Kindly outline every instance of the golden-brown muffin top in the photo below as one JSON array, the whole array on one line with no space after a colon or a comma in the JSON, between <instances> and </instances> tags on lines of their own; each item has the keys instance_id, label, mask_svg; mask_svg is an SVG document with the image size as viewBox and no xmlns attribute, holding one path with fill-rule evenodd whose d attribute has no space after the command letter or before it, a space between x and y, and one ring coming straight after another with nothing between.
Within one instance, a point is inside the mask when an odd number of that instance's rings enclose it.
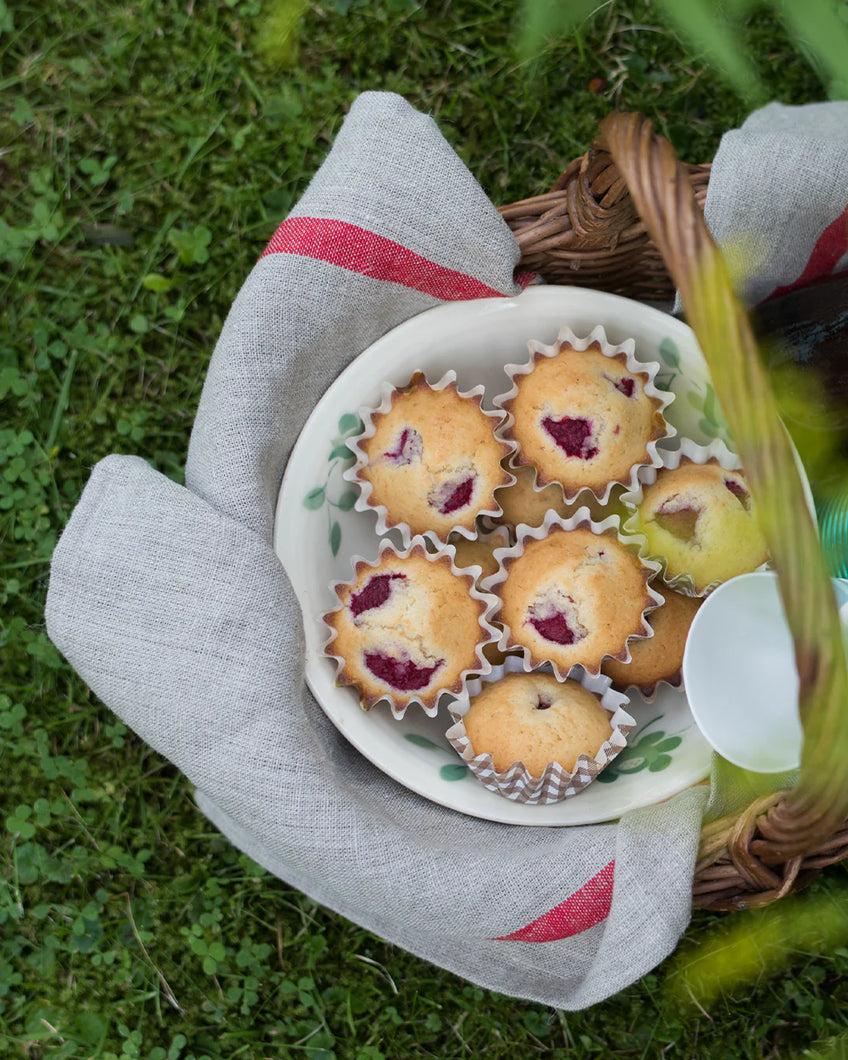
<instances>
[{"instance_id":1,"label":"golden-brown muffin top","mask_svg":"<svg viewBox=\"0 0 848 1060\"><path fill-rule=\"evenodd\" d=\"M497 509L493 489L509 482L509 474L500 463L511 447L494 437L495 421L482 411L479 398L459 396L454 383L437 392L429 386L421 373L417 373L406 388L395 391L389 411L372 415L376 434L359 442L368 462L358 475L372 484L370 504L386 506L388 526L406 523L414 535L432 530L443 541L454 527L473 529L478 512Z\"/></svg>"},{"instance_id":2,"label":"golden-brown muffin top","mask_svg":"<svg viewBox=\"0 0 848 1060\"><path fill-rule=\"evenodd\" d=\"M550 659L564 676L574 664L582 664L588 672L597 674L604 656L624 656L627 637L644 632L643 611L654 603L645 586L650 573L634 553L609 532L598 534L583 526L568 531L555 527L541 540L526 538L522 555L507 561L507 579L494 588L503 603L497 619L510 628L510 642L528 648L535 665Z\"/></svg>"},{"instance_id":3,"label":"golden-brown muffin top","mask_svg":"<svg viewBox=\"0 0 848 1060\"><path fill-rule=\"evenodd\" d=\"M495 770L501 773L520 760L533 776L540 777L548 764L555 761L569 772L574 772L577 757L582 753L594 758L612 732L609 713L601 706L599 697L573 680L559 681L551 675L515 673L487 685L472 701L470 709L463 720L474 754L491 753Z\"/></svg>"},{"instance_id":4,"label":"golden-brown muffin top","mask_svg":"<svg viewBox=\"0 0 848 1060\"><path fill-rule=\"evenodd\" d=\"M633 466L651 462L647 445L668 433L659 400L645 393L649 373L628 371L625 354L605 355L597 341L581 352L565 342L554 356L537 353L530 373L516 376L517 395L504 404L516 421L507 432L519 445L518 460L534 465L541 484L560 482L568 500L585 487L600 495L611 482L628 483Z\"/></svg>"}]
</instances>

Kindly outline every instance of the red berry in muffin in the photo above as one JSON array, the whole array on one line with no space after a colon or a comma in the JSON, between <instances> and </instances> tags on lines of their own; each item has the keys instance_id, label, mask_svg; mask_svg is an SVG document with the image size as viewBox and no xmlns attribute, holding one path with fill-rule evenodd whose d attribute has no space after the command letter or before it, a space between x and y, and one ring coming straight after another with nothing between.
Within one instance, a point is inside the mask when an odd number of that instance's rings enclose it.
<instances>
[{"instance_id":1,"label":"red berry in muffin","mask_svg":"<svg viewBox=\"0 0 848 1060\"><path fill-rule=\"evenodd\" d=\"M414 535L431 531L443 542L453 529L462 528L472 533L478 513L500 511L493 490L509 483L511 475L500 464L512 447L494 437L497 420L482 411L479 397L460 396L454 383L437 390L429 386L422 373L417 373L406 387L394 392L389 410L372 414L375 434L358 442L367 462L356 472L359 480L372 484L368 504L385 507L387 526L406 524Z\"/></svg>"},{"instance_id":2,"label":"red berry in muffin","mask_svg":"<svg viewBox=\"0 0 848 1060\"><path fill-rule=\"evenodd\" d=\"M428 710L435 710L437 699L443 691L460 691L463 672L481 668L478 652L493 636L481 622L486 605L469 594L473 579L470 574L453 574L449 556L431 556L419 544L404 558L388 547L375 567L360 561L353 581L335 586L340 605L323 619L335 632L324 653L341 661L338 684L354 686L365 710L384 697L401 710L415 698Z\"/></svg>"}]
</instances>

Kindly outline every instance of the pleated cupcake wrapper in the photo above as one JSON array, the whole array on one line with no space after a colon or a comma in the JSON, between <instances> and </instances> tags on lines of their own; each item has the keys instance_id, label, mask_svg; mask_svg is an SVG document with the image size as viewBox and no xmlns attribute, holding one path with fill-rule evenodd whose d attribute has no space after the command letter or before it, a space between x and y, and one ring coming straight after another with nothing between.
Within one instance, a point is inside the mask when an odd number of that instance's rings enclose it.
<instances>
[{"instance_id":1,"label":"pleated cupcake wrapper","mask_svg":"<svg viewBox=\"0 0 848 1060\"><path fill-rule=\"evenodd\" d=\"M652 704L663 686L670 688L676 691L685 692L685 686L681 669L669 678L661 678L651 684L641 685L632 682L622 690L627 694L635 690L646 704Z\"/></svg>"},{"instance_id":2,"label":"pleated cupcake wrapper","mask_svg":"<svg viewBox=\"0 0 848 1060\"><path fill-rule=\"evenodd\" d=\"M534 528L521 523L516 527L517 543L509 548L495 550L495 558L499 560L500 569L493 575L481 580L482 588L496 595L496 587L506 581L510 561L522 555L528 540L541 540L549 535L553 527L568 531L584 526L597 535L613 530L617 540L635 554L645 538L637 538L623 532L618 515L611 515L599 522L593 520L587 507L582 507L570 518L562 518L553 511L548 512L542 526ZM493 618L503 626L503 632L498 645L501 652L520 649L524 672L530 672L544 664L549 666L560 681L575 676L577 672L598 673L579 663L575 664L564 674L554 660L534 658L530 650L522 645L510 641L511 629L500 617L500 597L497 596L499 606ZM605 658L616 658L626 663L632 659L628 643L633 639L650 638L654 633L645 616L664 602L664 597L646 581L645 592L652 602L642 610L641 629L627 636L623 652L616 655L606 654L598 664L598 668ZM661 571L659 562L638 557L646 571L647 579Z\"/></svg>"},{"instance_id":3,"label":"pleated cupcake wrapper","mask_svg":"<svg viewBox=\"0 0 848 1060\"><path fill-rule=\"evenodd\" d=\"M635 683L627 686L622 694L627 694L635 690L646 704L653 703L663 686L668 687L676 691L685 692L685 688L683 680L682 671L678 671L676 675L671 678L659 680L650 685L641 686Z\"/></svg>"},{"instance_id":4,"label":"pleated cupcake wrapper","mask_svg":"<svg viewBox=\"0 0 848 1060\"><path fill-rule=\"evenodd\" d=\"M624 353L628 372L649 377L644 384L645 393L659 402L659 409L666 432L646 445L648 461L635 463L625 478L611 480L600 493L589 487L582 487L571 493L561 486L566 503L571 504L579 500L581 494L594 496L599 503L606 504L614 487L618 485L631 489L636 485L638 469L644 466L660 466L662 458L658 445L677 435L676 428L664 418L665 409L675 400L675 393L657 388L655 381L663 366L657 361L640 361L635 354L635 340L629 339L617 345L609 344L603 326L598 325L585 338L578 338L567 325L561 328L553 345L547 346L534 340L528 342L529 360L520 364L507 364L504 369L513 383L510 390L493 398L493 404L506 413L506 418L495 433L499 440L516 445L516 453L511 459L513 468L522 463L532 467L532 463L523 457L520 445L508 434L515 422L510 405L519 392L518 378L531 373L537 361L536 354L551 358L557 355L563 345L569 345L581 352L597 341L603 354L611 358ZM538 491L545 487L538 482L538 472L534 466Z\"/></svg>"},{"instance_id":5,"label":"pleated cupcake wrapper","mask_svg":"<svg viewBox=\"0 0 848 1060\"><path fill-rule=\"evenodd\" d=\"M699 445L687 437L679 436L679 448L672 451L663 451L661 467L645 467L640 469L636 485L622 495L621 502L631 513L624 519L623 529L639 541L639 555L643 562L654 561L660 564L662 581L670 588L682 594L697 598L706 597L721 584L721 580L715 580L701 590L697 590L692 575L684 574L667 577L668 558L655 555L648 550L646 536L639 530L638 509L643 500L644 488L656 482L660 470L665 469L673 470L679 467L686 456L695 464L704 465L714 458L725 471L742 471L740 458L721 439L716 439L706 446ZM764 563L755 570L762 571L770 569L769 563Z\"/></svg>"},{"instance_id":6,"label":"pleated cupcake wrapper","mask_svg":"<svg viewBox=\"0 0 848 1060\"><path fill-rule=\"evenodd\" d=\"M377 571L386 552L392 552L395 556L405 559L416 549L420 549L429 561L438 562L444 557L449 558L452 574L465 579L471 598L484 604L485 608L479 619L482 636L476 650L477 664L460 672L460 687L438 690L431 706L426 705L415 693L387 692L366 709L370 709L382 702L387 702L394 718L401 721L409 705L418 704L430 718L437 716L439 703L443 695L461 695L469 675L488 675L493 667L483 654L483 648L498 641L501 631L492 625L491 618L499 603L496 596L478 587L474 567L460 568L455 565L455 546L442 544L436 552L428 548L425 539L417 534L404 549L399 549L389 540L382 540L378 557L374 562L358 555L351 558L356 577L346 582L332 581L329 588L335 595L340 587L355 585L364 566ZM338 635L335 628L327 626L328 636L323 646L324 655L336 664L336 676L338 682L346 663L344 658L331 652L332 644ZM340 605L324 613L324 618L342 610L345 605ZM354 684L348 684L355 692L358 687Z\"/></svg>"},{"instance_id":7,"label":"pleated cupcake wrapper","mask_svg":"<svg viewBox=\"0 0 848 1060\"><path fill-rule=\"evenodd\" d=\"M377 428L373 417L388 413L392 407L395 395L404 389L385 382L380 389L380 401L376 407L362 405L357 412L364 426L363 432L347 439L346 443L356 458L355 463L343 472L343 478L355 486L359 494L353 508L357 511L372 511L377 513L376 533L381 536L394 529L400 533L403 545L407 547L413 538L412 528L403 521L391 522L387 505L375 503L372 499L373 484L360 476L369 461L360 443L374 436ZM501 445L507 447L500 460L509 479L501 485L513 485L515 480L506 463L518 448L515 444L497 436L496 430L503 418L502 411L488 411L481 406L486 390L481 384L468 390L455 389L458 397L476 400L483 414L492 421L493 434ZM422 535L438 548L443 546L450 534L457 533L472 541L478 536L477 521L482 517L490 516L496 518L503 514L503 510L493 497L493 505L477 512L474 528L470 529L458 525L450 528L443 537L433 530L424 531ZM435 383L426 383L432 391L442 391L456 383L456 372L450 369ZM426 378L427 373L417 370Z\"/></svg>"},{"instance_id":8,"label":"pleated cupcake wrapper","mask_svg":"<svg viewBox=\"0 0 848 1060\"><path fill-rule=\"evenodd\" d=\"M635 720L625 709L629 704L629 697L612 689L610 679L602 675L592 676L585 673L573 676L584 688L600 696L601 706L609 713L612 732L594 756L580 754L576 761L574 771L570 773L558 761L549 763L540 777L534 777L520 761L501 772L495 770L491 753L475 754L465 729L464 717L470 708L472 698L479 694L484 686L501 679L508 673L525 672L519 659L509 658L503 666L495 667L489 675L470 679L463 694L447 707L454 724L447 730L446 737L471 771L486 788L514 801L531 805L559 802L578 794L625 748L627 735L635 726ZM535 672L553 673L549 666L538 667Z\"/></svg>"},{"instance_id":9,"label":"pleated cupcake wrapper","mask_svg":"<svg viewBox=\"0 0 848 1060\"><path fill-rule=\"evenodd\" d=\"M497 542L501 543L498 547L504 548L509 546L509 533L507 527L500 526L490 530L481 528L475 538L466 540L471 540L482 543ZM457 565L462 572L477 570L478 572L475 577L475 585L484 578L482 567L478 564L470 564L460 567ZM448 542L448 545L453 548L456 553L457 543Z\"/></svg>"}]
</instances>

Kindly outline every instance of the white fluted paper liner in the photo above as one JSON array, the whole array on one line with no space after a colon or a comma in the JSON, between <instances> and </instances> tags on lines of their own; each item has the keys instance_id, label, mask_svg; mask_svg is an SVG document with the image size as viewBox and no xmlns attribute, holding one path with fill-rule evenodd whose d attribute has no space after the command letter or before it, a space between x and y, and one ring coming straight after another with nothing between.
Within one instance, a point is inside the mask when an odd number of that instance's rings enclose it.
<instances>
[{"instance_id":1,"label":"white fluted paper liner","mask_svg":"<svg viewBox=\"0 0 848 1060\"><path fill-rule=\"evenodd\" d=\"M429 562L439 562L446 558L450 561L451 572L466 582L470 597L484 605L479 617L481 636L476 649L476 664L460 672L458 686L443 688L431 693L425 698L433 700L428 703L420 696L410 692L388 692L363 709L371 709L380 702L387 701L394 719L401 720L410 704L418 704L430 718L437 716L439 700L446 694L458 695L463 692L468 675L488 675L493 667L482 652L485 647L498 641L501 631L492 625L491 618L498 605L497 597L477 586L476 567L460 568L455 565L455 546L442 544L437 551L428 551L427 544L421 535L416 535L405 548L399 549L388 539L381 540L377 559L371 562L359 554L351 558L355 577L347 582L330 582L331 591L336 595L339 588L355 585L363 568L378 569L387 551L404 560L417 548ZM336 664L336 681L360 691L353 682L341 681L346 662L344 658L333 653L332 646L338 635L334 627L327 626L328 636L323 646L324 655ZM338 606L324 613L323 619L342 610L345 605L340 602Z\"/></svg>"},{"instance_id":2,"label":"white fluted paper liner","mask_svg":"<svg viewBox=\"0 0 848 1060\"><path fill-rule=\"evenodd\" d=\"M475 538L469 539L472 543L493 544L493 549L508 547L510 543L508 527L500 526L490 530L480 530ZM457 555L455 562L458 568L465 572L476 571L477 586L485 573L479 563L459 564ZM448 542L456 551L460 543L453 542Z\"/></svg>"},{"instance_id":3,"label":"white fluted paper liner","mask_svg":"<svg viewBox=\"0 0 848 1060\"><path fill-rule=\"evenodd\" d=\"M396 394L406 388L384 383L380 389L380 399L377 406L361 406L357 412L364 426L363 432L345 440L356 459L355 463L343 472L343 478L354 486L359 493L353 508L357 511L374 511L377 515L376 533L381 536L392 529L399 531L404 547L408 546L413 536L411 528L405 521L392 521L387 506L373 501L373 485L360 474L368 463L368 458L361 446L362 442L375 435L377 427L373 419L390 411ZM501 458L505 476L502 486L512 485L516 480L505 464L517 448L515 444L497 436L496 430L503 419L504 413L498 410L490 411L483 408L482 403L486 390L481 384L463 392L456 387L457 372L449 370L435 383L428 383L425 372L418 370L412 374L410 381L421 374L432 391L441 391L453 386L460 398L475 400L485 416L492 421L493 435L504 448ZM473 540L477 535L476 520L486 516L499 517L504 511L493 497L492 506L476 511L474 526L470 528L459 525L452 526L442 535L433 530L424 531L421 536L426 537L438 548L444 545L451 534L456 533Z\"/></svg>"},{"instance_id":4,"label":"white fluted paper liner","mask_svg":"<svg viewBox=\"0 0 848 1060\"><path fill-rule=\"evenodd\" d=\"M625 688L624 693L637 692L643 701L647 704L653 703L662 687L666 686L679 691L685 691L685 687L683 681L682 670L672 678L668 679L660 679L651 685L641 686L634 684L630 684Z\"/></svg>"},{"instance_id":5,"label":"white fluted paper liner","mask_svg":"<svg viewBox=\"0 0 848 1060\"><path fill-rule=\"evenodd\" d=\"M549 510L541 527L532 527L520 523L516 528L517 541L512 547L495 550L495 557L501 566L494 575L481 579L481 588L496 595L498 607L493 617L502 626L503 632L497 647L502 651L520 650L525 672L530 672L543 664L549 665L559 680L564 680L580 671L598 675L603 658L593 667L577 664L564 673L553 659L534 658L529 648L511 639L511 627L502 620L500 599L496 588L506 580L510 561L522 555L529 540L541 540L549 535L553 527L568 531L581 527L589 528L593 534L615 533L617 540L637 556L640 545L644 544L644 537L637 538L623 532L619 515L611 515L598 522L592 519L588 508L582 507L566 519ZM627 636L623 651L615 656L607 654L603 657L629 662L631 657L628 645L632 639L653 637L653 631L645 616L664 602L664 597L648 582L652 575L658 574L661 569L659 562L638 556L646 572L645 594L652 601L642 610L641 629Z\"/></svg>"},{"instance_id":6,"label":"white fluted paper liner","mask_svg":"<svg viewBox=\"0 0 848 1060\"><path fill-rule=\"evenodd\" d=\"M742 471L742 465L739 457L721 439L716 439L706 446L700 445L688 438L680 436L678 449L662 452L662 461L660 467L645 467L639 470L637 481L631 489L622 494L620 500L630 513L623 521L623 529L639 541L639 555L643 562L654 561L660 563L662 580L669 587L685 595L701 598L707 596L721 584L721 580L715 580L700 590L696 589L692 575L686 574L667 577L667 557L654 555L647 549L647 537L639 530L638 508L644 497L644 487L654 484L661 469L673 470L679 467L684 458L689 458L693 463L704 465L714 458L725 471ZM767 561L755 569L761 571L771 568Z\"/></svg>"},{"instance_id":7,"label":"white fluted paper liner","mask_svg":"<svg viewBox=\"0 0 848 1060\"><path fill-rule=\"evenodd\" d=\"M501 773L495 770L491 753L475 754L465 729L464 717L470 708L472 698L479 694L484 686L501 679L507 673L524 672L519 659L509 657L503 666L495 667L487 677L470 679L463 694L448 706L454 724L447 730L446 737L474 775L488 789L514 801L533 805L558 802L578 794L625 748L627 735L636 725L635 719L624 709L630 704L627 696L612 689L610 680L602 675L574 674L572 679L600 697L600 705L610 714L611 734L594 755L582 754L578 756L573 772L569 772L558 762L550 762L540 777L534 777L520 760ZM548 667L541 667L536 672L552 672Z\"/></svg>"},{"instance_id":8,"label":"white fluted paper liner","mask_svg":"<svg viewBox=\"0 0 848 1060\"><path fill-rule=\"evenodd\" d=\"M622 689L616 689L628 694L636 692L647 705L653 703L663 686L679 691L685 691L682 669L679 669L675 674L667 678L660 678L649 684L640 685L634 682L630 683Z\"/></svg>"},{"instance_id":9,"label":"white fluted paper liner","mask_svg":"<svg viewBox=\"0 0 848 1060\"><path fill-rule=\"evenodd\" d=\"M568 345L581 352L597 341L604 356L612 358L623 353L628 371L648 378L643 384L645 393L659 403L658 409L666 432L658 438L648 442L646 448L648 461L634 463L626 477L611 480L600 493L588 487L582 487L570 493L563 487L564 499L570 504L578 500L581 494L589 494L602 504L608 503L612 489L619 484L631 489L636 485L638 468L645 466L661 466L662 455L658 447L676 435L676 428L664 418L665 409L675 400L675 393L657 388L655 380L662 367L658 360L640 360L635 353L635 342L632 338L616 345L609 343L604 327L598 324L586 337L578 337L567 325L561 328L553 345L548 346L534 340L528 342L529 358L525 363L505 365L505 372L513 382L510 390L493 398L493 405L505 412L506 418L495 433L501 441L515 444L516 451L511 460L511 466L516 467L520 463L533 467L532 463L522 456L521 449L510 434L515 421L511 411L511 403L518 393L518 378L531 373L539 356L552 357L557 355L563 345ZM534 467L538 482L540 472Z\"/></svg>"}]
</instances>

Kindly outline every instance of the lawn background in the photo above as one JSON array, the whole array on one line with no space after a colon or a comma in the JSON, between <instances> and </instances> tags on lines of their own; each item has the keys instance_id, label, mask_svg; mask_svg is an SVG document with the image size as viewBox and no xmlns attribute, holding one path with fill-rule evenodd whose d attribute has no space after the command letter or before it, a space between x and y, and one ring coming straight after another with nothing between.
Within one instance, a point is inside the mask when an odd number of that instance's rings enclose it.
<instances>
[{"instance_id":1,"label":"lawn background","mask_svg":"<svg viewBox=\"0 0 848 1060\"><path fill-rule=\"evenodd\" d=\"M667 988L677 969L727 935L729 919L696 913L679 955L615 998L584 1013L563 1013L489 993L424 963L326 911L239 855L196 811L186 779L124 728L59 658L43 630L49 556L94 463L110 452L137 453L178 482L206 366L229 305L263 247L325 155L352 99L363 89L393 90L432 115L496 204L544 191L570 159L586 150L601 118L613 108L642 110L691 162L709 161L725 129L739 124L750 108L648 2L604 4L578 31L529 62L516 55L516 6L491 0L440 2L331 0L304 6L296 53L281 38L280 29L297 5L207 0L50 3L0 1L2 107L0 256L6 325L0 342L0 564L2 571L0 754L6 778L0 891L0 1056L179 1059L289 1056L345 1060L420 1057L799 1057L810 1043L842 1034L847 1018L848 931L835 930L827 941L786 937L789 956L701 1009L683 1006ZM767 97L796 104L824 98L819 79L766 7L748 17L739 38L751 51ZM845 898L845 873L836 867L803 900L836 904ZM731 929L763 923L762 914L736 914Z\"/></svg>"}]
</instances>

